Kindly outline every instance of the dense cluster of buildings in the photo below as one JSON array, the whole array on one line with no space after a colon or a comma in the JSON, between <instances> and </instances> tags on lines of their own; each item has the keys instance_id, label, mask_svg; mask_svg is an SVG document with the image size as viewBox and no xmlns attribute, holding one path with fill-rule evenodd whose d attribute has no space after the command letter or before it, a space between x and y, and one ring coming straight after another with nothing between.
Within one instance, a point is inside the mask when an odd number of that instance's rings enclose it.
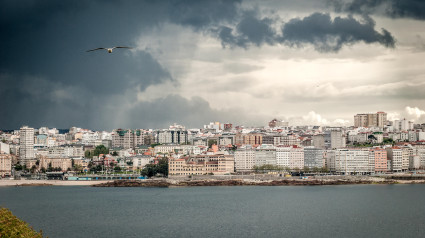
<instances>
[{"instance_id":1,"label":"dense cluster of buildings","mask_svg":"<svg viewBox=\"0 0 425 238\"><path fill-rule=\"evenodd\" d=\"M354 118L354 126L348 127L302 126L292 126L287 122L276 119L271 120L266 127L249 128L242 126L234 126L229 123L212 122L201 129L187 129L183 126L175 124L166 129L118 129L111 131L95 131L74 127L67 130L50 129L45 127L36 129L24 125L18 130L0 132L0 177L12 176L14 171L19 168L33 172L78 170L89 172L92 167L100 165L104 170L116 168L127 171L138 171L148 164L155 163L161 158L167 158L169 162L169 175L180 176L210 174L226 174L242 172L251 172L266 165L271 165L282 171L327 171L340 174L368 174L394 172L400 172L425 168L425 124L415 124L405 119L388 121L386 112L356 114ZM107 153L94 153L99 146L109 149Z\"/></svg>"}]
</instances>

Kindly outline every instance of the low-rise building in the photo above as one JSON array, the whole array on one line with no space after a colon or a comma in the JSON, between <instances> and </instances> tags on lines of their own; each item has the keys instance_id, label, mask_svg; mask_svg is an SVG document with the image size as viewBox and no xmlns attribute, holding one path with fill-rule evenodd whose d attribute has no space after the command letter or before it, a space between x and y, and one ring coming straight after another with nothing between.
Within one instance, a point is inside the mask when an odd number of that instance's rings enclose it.
<instances>
[{"instance_id":1,"label":"low-rise building","mask_svg":"<svg viewBox=\"0 0 425 238\"><path fill-rule=\"evenodd\" d=\"M324 167L324 157L323 153L324 153L323 149L312 147L305 147L304 150L304 167L306 167L310 169L316 168L320 168Z\"/></svg>"},{"instance_id":2,"label":"low-rise building","mask_svg":"<svg viewBox=\"0 0 425 238\"><path fill-rule=\"evenodd\" d=\"M255 165L255 151L249 146L245 146L247 147L242 147L237 149L234 154L235 166L235 168L236 172L251 171Z\"/></svg>"},{"instance_id":3,"label":"low-rise building","mask_svg":"<svg viewBox=\"0 0 425 238\"><path fill-rule=\"evenodd\" d=\"M349 148L345 149L339 149L335 150L334 159L335 171L333 172L344 174L364 174L371 173L369 157L369 149L360 149Z\"/></svg>"},{"instance_id":4,"label":"low-rise building","mask_svg":"<svg viewBox=\"0 0 425 238\"><path fill-rule=\"evenodd\" d=\"M72 162L70 158L50 158L42 156L40 156L39 159L39 164L40 168L44 168L47 169L51 167L52 168L60 168L60 170L64 172L68 170L72 170Z\"/></svg>"},{"instance_id":5,"label":"low-rise building","mask_svg":"<svg viewBox=\"0 0 425 238\"><path fill-rule=\"evenodd\" d=\"M273 165L277 165L276 156L276 149L274 146L270 145L261 145L255 149L255 162L256 166L260 166L268 164Z\"/></svg>"},{"instance_id":6,"label":"low-rise building","mask_svg":"<svg viewBox=\"0 0 425 238\"><path fill-rule=\"evenodd\" d=\"M387 157L391 162L391 171L396 172L401 172L403 167L403 152L401 148L399 147L394 147L390 148L386 148L387 152Z\"/></svg>"},{"instance_id":7,"label":"low-rise building","mask_svg":"<svg viewBox=\"0 0 425 238\"><path fill-rule=\"evenodd\" d=\"M379 148L374 148L369 151L370 166L370 170L376 173L382 173L387 171L387 152L385 149Z\"/></svg>"},{"instance_id":8,"label":"low-rise building","mask_svg":"<svg viewBox=\"0 0 425 238\"><path fill-rule=\"evenodd\" d=\"M1 154L0 152L0 177L11 176L12 162L12 156L11 156L7 154Z\"/></svg>"},{"instance_id":9,"label":"low-rise building","mask_svg":"<svg viewBox=\"0 0 425 238\"><path fill-rule=\"evenodd\" d=\"M213 155L205 155L191 156L181 157L180 159L174 158L169 159L169 175L172 176L193 175L216 174L226 174L234 172L234 157L230 155L224 155L217 154Z\"/></svg>"}]
</instances>

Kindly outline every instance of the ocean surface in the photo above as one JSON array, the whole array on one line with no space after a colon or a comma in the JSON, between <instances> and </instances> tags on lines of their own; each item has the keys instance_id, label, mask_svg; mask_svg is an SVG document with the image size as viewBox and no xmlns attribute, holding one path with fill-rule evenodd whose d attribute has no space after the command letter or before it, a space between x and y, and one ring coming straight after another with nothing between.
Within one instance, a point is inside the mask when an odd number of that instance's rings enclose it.
<instances>
[{"instance_id":1,"label":"ocean surface","mask_svg":"<svg viewBox=\"0 0 425 238\"><path fill-rule=\"evenodd\" d=\"M9 209L16 215L51 238L62 237L425 237L425 185L344 185L338 186L238 187L190 187L168 188L109 188L52 186L48 187L0 187L0 205Z\"/></svg>"}]
</instances>

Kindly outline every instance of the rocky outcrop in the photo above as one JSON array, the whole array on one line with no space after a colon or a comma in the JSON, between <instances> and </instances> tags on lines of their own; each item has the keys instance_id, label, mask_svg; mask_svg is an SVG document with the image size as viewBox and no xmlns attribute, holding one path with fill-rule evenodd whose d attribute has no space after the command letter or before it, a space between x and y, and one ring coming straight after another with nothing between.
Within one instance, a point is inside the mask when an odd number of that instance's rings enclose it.
<instances>
[{"instance_id":1,"label":"rocky outcrop","mask_svg":"<svg viewBox=\"0 0 425 238\"><path fill-rule=\"evenodd\" d=\"M274 180L266 181L244 180L200 180L178 181L170 181L163 179L165 180L144 180L140 181L120 180L99 184L93 185L91 186L98 187L150 187L191 186L306 186L329 185L340 185L363 184L394 184L398 182L394 180L375 181L371 180L312 180L290 179Z\"/></svg>"}]
</instances>

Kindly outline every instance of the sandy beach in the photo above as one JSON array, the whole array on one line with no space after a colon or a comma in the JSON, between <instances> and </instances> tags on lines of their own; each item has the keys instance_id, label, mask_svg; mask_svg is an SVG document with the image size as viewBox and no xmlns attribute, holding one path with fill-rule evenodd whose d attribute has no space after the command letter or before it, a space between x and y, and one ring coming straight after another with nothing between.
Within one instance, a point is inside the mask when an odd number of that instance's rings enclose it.
<instances>
[{"instance_id":1,"label":"sandy beach","mask_svg":"<svg viewBox=\"0 0 425 238\"><path fill-rule=\"evenodd\" d=\"M107 181L78 181L58 180L0 180L0 186L51 186L89 186L102 183L104 183Z\"/></svg>"}]
</instances>

